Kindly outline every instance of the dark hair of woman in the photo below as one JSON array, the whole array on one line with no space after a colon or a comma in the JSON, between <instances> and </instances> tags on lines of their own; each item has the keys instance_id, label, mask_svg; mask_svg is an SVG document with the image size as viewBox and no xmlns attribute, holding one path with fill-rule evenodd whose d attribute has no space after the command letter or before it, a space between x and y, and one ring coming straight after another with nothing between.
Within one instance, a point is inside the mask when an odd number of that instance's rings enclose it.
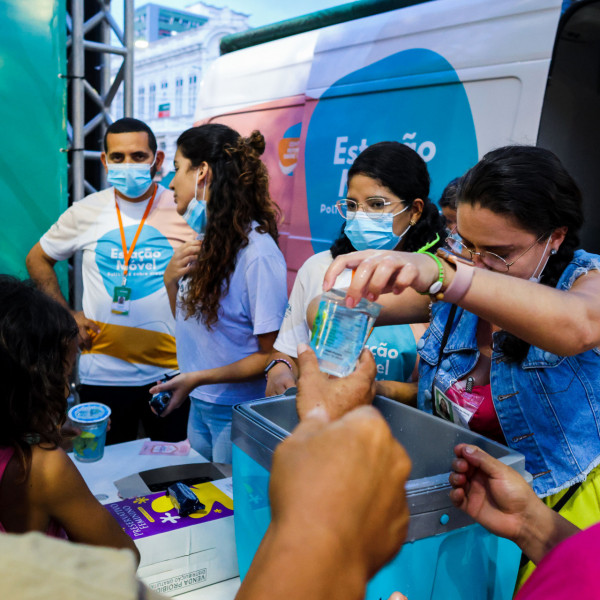
<instances>
[{"instance_id":1,"label":"dark hair of woman","mask_svg":"<svg viewBox=\"0 0 600 600\"><path fill-rule=\"evenodd\" d=\"M440 198L439 203L439 208L448 207L453 210L456 210L457 200L457 194L459 183L460 178L456 178L451 180L444 189Z\"/></svg>"},{"instance_id":2,"label":"dark hair of woman","mask_svg":"<svg viewBox=\"0 0 600 600\"><path fill-rule=\"evenodd\" d=\"M56 448L61 442L61 427L65 420L67 407L66 397L69 362L73 341L77 339L78 331L76 323L69 311L29 283L6 275L0 275L0 379L2 386L0 397L0 446L14 447L23 467L23 476L27 476L31 458L30 443L40 443L49 448Z\"/></svg>"},{"instance_id":3,"label":"dark hair of woman","mask_svg":"<svg viewBox=\"0 0 600 600\"><path fill-rule=\"evenodd\" d=\"M363 175L369 177L388 189L410 207L416 198L423 199L424 207L419 221L407 231L403 238L402 251L415 252L439 236L437 243L428 251L434 252L443 243L445 236L443 220L437 208L429 199L430 179L425 161L414 150L399 142L379 142L368 147L356 158L348 173L348 183L356 175ZM345 223L344 223L339 237L331 246L330 251L333 258L356 250L344 233Z\"/></svg>"},{"instance_id":4,"label":"dark hair of woman","mask_svg":"<svg viewBox=\"0 0 600 600\"><path fill-rule=\"evenodd\" d=\"M220 124L208 124L186 130L178 137L177 146L182 155L190 161L192 167L199 167L204 161L211 167L212 176L208 183L210 194L207 210L207 226L197 263L189 278L189 286L184 305L188 317L194 315L208 327L217 321L221 297L227 294L231 275L234 271L238 252L248 244L251 225L254 220L258 225L255 229L261 233L268 233L277 243L278 237L277 223L280 217L280 211L269 195L267 170L260 158L265 148L265 139L259 131L253 131L249 138L244 138L228 126Z\"/></svg>"},{"instance_id":5,"label":"dark hair of woman","mask_svg":"<svg viewBox=\"0 0 600 600\"><path fill-rule=\"evenodd\" d=\"M567 226L566 236L556 255L550 256L539 283L552 287L556 286L564 270L573 258L575 251L579 245L579 231L583 223L582 195L580 189L555 154L546 149L530 146L507 146L489 152L460 179L458 193L458 204L478 205L494 213L511 217L524 229L545 241L556 228ZM529 345L513 335L503 332L502 350L509 359L522 362L529 349Z\"/></svg>"}]
</instances>

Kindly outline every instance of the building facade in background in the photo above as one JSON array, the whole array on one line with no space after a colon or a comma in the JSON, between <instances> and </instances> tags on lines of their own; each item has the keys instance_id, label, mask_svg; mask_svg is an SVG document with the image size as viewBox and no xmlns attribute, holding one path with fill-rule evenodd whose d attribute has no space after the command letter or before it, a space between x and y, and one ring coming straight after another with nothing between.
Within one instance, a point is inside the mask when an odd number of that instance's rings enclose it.
<instances>
[{"instance_id":1,"label":"building facade in background","mask_svg":"<svg viewBox=\"0 0 600 600\"><path fill-rule=\"evenodd\" d=\"M163 169L163 175L172 170L176 139L181 132L192 125L199 85L205 71L212 61L218 57L220 40L222 36L248 29L249 15L234 11L226 7L220 8L199 1L182 10L178 10L154 4L147 4L135 10L134 25L136 42L134 64L134 116L146 122L156 134L159 149L165 151L166 157ZM112 117L117 119L123 116L122 90L113 104ZM113 67L113 77L120 64L117 58Z\"/></svg>"}]
</instances>

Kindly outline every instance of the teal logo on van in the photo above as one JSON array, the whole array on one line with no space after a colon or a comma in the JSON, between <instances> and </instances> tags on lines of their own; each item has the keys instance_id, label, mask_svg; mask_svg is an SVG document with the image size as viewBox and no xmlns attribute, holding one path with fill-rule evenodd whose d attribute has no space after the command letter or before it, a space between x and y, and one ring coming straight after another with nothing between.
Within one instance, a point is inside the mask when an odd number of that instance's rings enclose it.
<instances>
[{"instance_id":1,"label":"teal logo on van","mask_svg":"<svg viewBox=\"0 0 600 600\"><path fill-rule=\"evenodd\" d=\"M334 83L320 98L308 126L305 155L305 166L308 212L313 249L318 252L328 249L332 241L338 237L343 221L335 209L336 200L345 196L348 170L358 154L368 146L381 141L398 141L408 145L420 154L427 164L431 178L430 198L437 202L446 184L476 163L478 158L476 133L467 94L455 70L441 55L427 49L412 49L395 54L352 73Z\"/></svg>"}]
</instances>

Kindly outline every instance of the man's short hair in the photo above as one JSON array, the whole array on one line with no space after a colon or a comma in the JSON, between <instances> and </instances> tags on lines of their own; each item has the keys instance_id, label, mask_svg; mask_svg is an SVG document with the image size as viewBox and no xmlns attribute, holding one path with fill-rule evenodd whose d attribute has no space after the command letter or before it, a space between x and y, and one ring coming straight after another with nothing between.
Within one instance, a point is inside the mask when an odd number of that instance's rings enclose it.
<instances>
[{"instance_id":1,"label":"man's short hair","mask_svg":"<svg viewBox=\"0 0 600 600\"><path fill-rule=\"evenodd\" d=\"M157 142L154 134L147 124L137 119L133 118L125 117L114 122L108 127L104 136L104 151L107 152L107 138L108 134L115 134L137 132L146 132L148 136L148 141L149 147L153 154L156 154L157 150Z\"/></svg>"}]
</instances>

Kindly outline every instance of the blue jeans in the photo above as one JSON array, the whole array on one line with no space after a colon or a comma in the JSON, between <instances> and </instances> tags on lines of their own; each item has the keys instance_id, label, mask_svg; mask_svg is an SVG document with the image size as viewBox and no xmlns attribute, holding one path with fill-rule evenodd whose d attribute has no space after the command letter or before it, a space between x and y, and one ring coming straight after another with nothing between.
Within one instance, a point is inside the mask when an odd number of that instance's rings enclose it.
<instances>
[{"instance_id":1,"label":"blue jeans","mask_svg":"<svg viewBox=\"0 0 600 600\"><path fill-rule=\"evenodd\" d=\"M231 434L232 414L232 406L206 402L195 398L191 398L191 408L188 423L188 436L191 446L208 461L231 464L232 460Z\"/></svg>"}]
</instances>

